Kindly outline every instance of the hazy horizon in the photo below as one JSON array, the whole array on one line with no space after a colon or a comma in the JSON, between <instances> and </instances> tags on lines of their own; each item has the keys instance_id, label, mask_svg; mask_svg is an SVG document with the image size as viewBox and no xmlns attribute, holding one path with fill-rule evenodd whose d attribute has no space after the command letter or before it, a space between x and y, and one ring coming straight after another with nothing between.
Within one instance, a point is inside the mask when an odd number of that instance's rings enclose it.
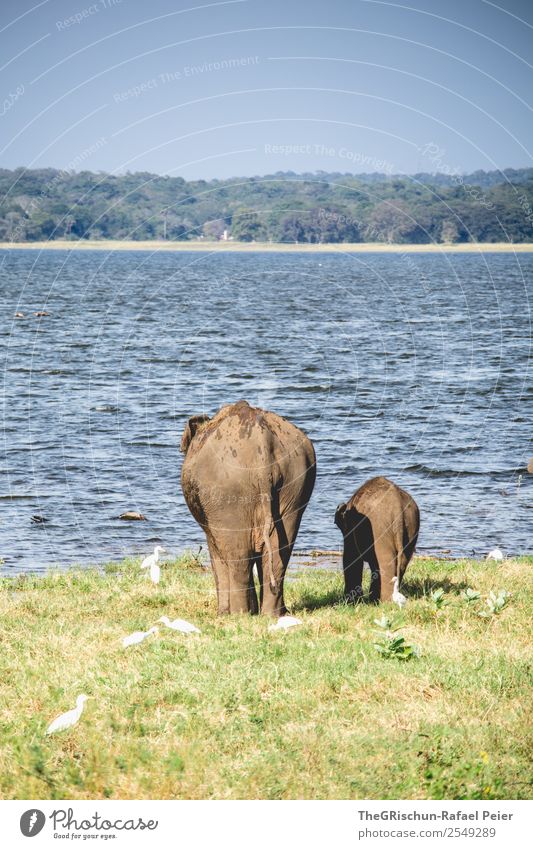
<instances>
[{"instance_id":1,"label":"hazy horizon","mask_svg":"<svg viewBox=\"0 0 533 849\"><path fill-rule=\"evenodd\" d=\"M226 177L213 176L208 178L201 176L185 178L187 182L203 181L208 182L216 180L224 181L235 180L257 180L286 175L292 175L296 177L343 176L351 178L380 177L389 179L398 178L413 178L421 175L434 177L469 176L479 171L483 171L487 174L494 173L503 174L507 171L533 170L533 165L524 165L520 166L505 166L501 169L475 169L475 171L450 173L443 171L421 171L409 173L400 172L370 171L353 172L345 171L327 171L323 170L309 171L298 171L290 170L256 174L231 174ZM148 173L152 176L173 178L178 176L156 171L137 170L121 171L107 171L103 169L96 171L90 168L66 169L44 164L30 169L21 164L12 168L4 168L0 165L0 170L14 171L22 169L26 172L51 169L67 174L78 175L84 173L91 173L119 177L137 173Z\"/></svg>"}]
</instances>

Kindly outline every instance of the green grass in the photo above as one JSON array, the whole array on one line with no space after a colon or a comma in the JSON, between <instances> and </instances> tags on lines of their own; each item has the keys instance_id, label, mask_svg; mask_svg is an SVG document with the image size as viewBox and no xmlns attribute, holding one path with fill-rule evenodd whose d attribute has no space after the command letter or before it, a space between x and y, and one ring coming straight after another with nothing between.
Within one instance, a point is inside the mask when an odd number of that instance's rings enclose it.
<instances>
[{"instance_id":1,"label":"green grass","mask_svg":"<svg viewBox=\"0 0 533 849\"><path fill-rule=\"evenodd\" d=\"M261 617L217 617L213 580L189 555L163 567L161 584L155 588L132 560L100 570L74 570L5 580L0 581L0 734L0 795L4 798L124 798L400 798L511 799L528 797L531 669L528 659L533 608L530 576L533 556L500 563L414 559L401 588L410 599L402 613L393 604L344 606L340 573L312 570L292 575L285 588L289 607L305 624L287 633L268 633L268 621ZM399 626L399 634L420 653L408 660L381 656L374 646L380 630L373 621L384 613ZM139 646L123 650L120 639L132 631L150 627L162 614L189 619L202 629L202 635L185 636L163 628ZM77 727L47 738L45 728L56 715L72 707L81 691L92 696ZM486 618L480 616L490 590L513 593L503 610ZM430 594L442 587L447 603L437 608ZM467 587L480 591L482 597L468 602L462 594Z\"/></svg>"}]
</instances>

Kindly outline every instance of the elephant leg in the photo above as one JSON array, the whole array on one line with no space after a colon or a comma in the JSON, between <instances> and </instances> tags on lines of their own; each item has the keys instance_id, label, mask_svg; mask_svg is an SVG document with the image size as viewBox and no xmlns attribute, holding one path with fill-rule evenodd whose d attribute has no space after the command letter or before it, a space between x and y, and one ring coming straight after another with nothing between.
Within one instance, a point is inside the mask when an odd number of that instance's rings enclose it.
<instances>
[{"instance_id":1,"label":"elephant leg","mask_svg":"<svg viewBox=\"0 0 533 849\"><path fill-rule=\"evenodd\" d=\"M253 612L253 605L257 606L257 597L253 580L253 559L248 551L242 552L242 556L233 558L229 564L230 594L230 610L231 614L240 613Z\"/></svg>"},{"instance_id":2,"label":"elephant leg","mask_svg":"<svg viewBox=\"0 0 533 849\"><path fill-rule=\"evenodd\" d=\"M276 586L275 590L271 585L270 580L269 570L262 569L261 604L261 613L267 615L280 617L286 614L286 608L284 603L283 590L283 585L285 573L290 555L285 548L281 553L273 544L272 559L272 572Z\"/></svg>"},{"instance_id":3,"label":"elephant leg","mask_svg":"<svg viewBox=\"0 0 533 849\"><path fill-rule=\"evenodd\" d=\"M258 612L258 601L253 576L253 555L246 540L239 541L235 533L230 533L217 527L216 535L212 531L207 535L210 554L217 591L219 615L246 612Z\"/></svg>"},{"instance_id":4,"label":"elephant leg","mask_svg":"<svg viewBox=\"0 0 533 849\"><path fill-rule=\"evenodd\" d=\"M256 615L259 611L259 607L256 589L253 576L252 564L232 561L228 563L220 559L214 569L218 600L218 615L240 613L251 613Z\"/></svg>"},{"instance_id":5,"label":"elephant leg","mask_svg":"<svg viewBox=\"0 0 533 849\"><path fill-rule=\"evenodd\" d=\"M369 598L371 602L379 602L381 597L381 585L382 587L379 563L374 548L372 548L365 557L366 562L368 562L370 569L371 577Z\"/></svg>"},{"instance_id":6,"label":"elephant leg","mask_svg":"<svg viewBox=\"0 0 533 849\"><path fill-rule=\"evenodd\" d=\"M379 598L382 602L391 600L393 592L393 579L396 575L397 557L396 547L390 542L386 540L381 541L375 542L375 551L379 576ZM370 568L374 569L372 563Z\"/></svg>"},{"instance_id":7,"label":"elephant leg","mask_svg":"<svg viewBox=\"0 0 533 849\"><path fill-rule=\"evenodd\" d=\"M344 542L343 561L343 568L345 588L345 598L350 601L355 601L362 597L363 593L362 581L363 571L363 558L355 541L355 534L352 530L346 537Z\"/></svg>"},{"instance_id":8,"label":"elephant leg","mask_svg":"<svg viewBox=\"0 0 533 849\"><path fill-rule=\"evenodd\" d=\"M401 583L407 567L413 555L416 548L418 534L416 533L413 538L409 540L407 533L404 533L404 538L407 537L407 541L404 545L404 548L400 558L399 581Z\"/></svg>"},{"instance_id":9,"label":"elephant leg","mask_svg":"<svg viewBox=\"0 0 533 849\"><path fill-rule=\"evenodd\" d=\"M260 573L261 577L261 614L280 617L287 613L284 601L283 588L285 575L299 526L302 510L283 517L278 514L269 538L272 555L272 576L268 561L269 555L265 545L262 552ZM275 585L271 586L271 576Z\"/></svg>"},{"instance_id":10,"label":"elephant leg","mask_svg":"<svg viewBox=\"0 0 533 849\"><path fill-rule=\"evenodd\" d=\"M283 616L287 613L284 601L283 588L285 575L307 501L295 507L294 502L290 500L280 504L280 491L274 491L271 504L272 518L272 527L268 539L270 544L268 546L265 539L258 562L258 572L260 576L261 594L260 592L261 613L272 616ZM271 555L272 559L271 569L269 561Z\"/></svg>"},{"instance_id":11,"label":"elephant leg","mask_svg":"<svg viewBox=\"0 0 533 849\"><path fill-rule=\"evenodd\" d=\"M231 614L244 613L257 613L259 608L253 574L253 569L255 554L251 547L250 535L246 533L240 535L236 532L225 532L219 541L219 549L225 553L229 577L229 605Z\"/></svg>"},{"instance_id":12,"label":"elephant leg","mask_svg":"<svg viewBox=\"0 0 533 849\"><path fill-rule=\"evenodd\" d=\"M229 569L227 564L219 554L212 540L208 536L208 545L212 569L214 574L218 605L218 615L230 614L230 584Z\"/></svg>"}]
</instances>

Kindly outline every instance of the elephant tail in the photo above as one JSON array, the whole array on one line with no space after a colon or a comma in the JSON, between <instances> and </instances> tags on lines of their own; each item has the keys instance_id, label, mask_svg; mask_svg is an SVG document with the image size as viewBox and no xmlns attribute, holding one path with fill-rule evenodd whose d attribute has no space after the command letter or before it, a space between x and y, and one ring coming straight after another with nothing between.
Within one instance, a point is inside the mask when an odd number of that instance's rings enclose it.
<instances>
[{"instance_id":1,"label":"elephant tail","mask_svg":"<svg viewBox=\"0 0 533 849\"><path fill-rule=\"evenodd\" d=\"M414 511L409 521L403 520L401 530L398 528L397 535L396 577L398 578L398 587L402 573L406 571L405 570L416 548L418 538L419 518L419 512L418 507L415 502L411 500L407 508Z\"/></svg>"},{"instance_id":2,"label":"elephant tail","mask_svg":"<svg viewBox=\"0 0 533 849\"><path fill-rule=\"evenodd\" d=\"M397 551L396 560L396 576L398 580L398 588L400 583L402 573L405 571L406 565L411 557L408 553L409 545L408 535L407 537L405 525L402 525L401 529L398 529L397 533L396 546Z\"/></svg>"},{"instance_id":3,"label":"elephant tail","mask_svg":"<svg viewBox=\"0 0 533 849\"><path fill-rule=\"evenodd\" d=\"M398 524L395 528L396 557L395 570L395 575L397 579L397 587L399 587L404 559L403 527L404 526Z\"/></svg>"},{"instance_id":4,"label":"elephant tail","mask_svg":"<svg viewBox=\"0 0 533 849\"><path fill-rule=\"evenodd\" d=\"M397 551L396 560L396 569L397 587L399 587L400 581L400 577L402 572L402 568L404 557L403 547Z\"/></svg>"},{"instance_id":5,"label":"elephant tail","mask_svg":"<svg viewBox=\"0 0 533 849\"><path fill-rule=\"evenodd\" d=\"M266 570L268 577L270 587L273 592L277 592L278 588L277 582L274 575L273 566L273 555L270 537L274 528L271 512L271 504L269 504L269 514L266 515L263 530L263 541L267 559Z\"/></svg>"}]
</instances>

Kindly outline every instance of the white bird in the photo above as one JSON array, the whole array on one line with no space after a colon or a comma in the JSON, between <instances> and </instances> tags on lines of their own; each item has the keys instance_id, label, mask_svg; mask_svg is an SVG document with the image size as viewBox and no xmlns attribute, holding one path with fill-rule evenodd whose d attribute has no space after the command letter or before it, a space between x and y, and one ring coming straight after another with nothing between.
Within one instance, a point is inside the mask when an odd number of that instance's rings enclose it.
<instances>
[{"instance_id":1,"label":"white bird","mask_svg":"<svg viewBox=\"0 0 533 849\"><path fill-rule=\"evenodd\" d=\"M286 630L295 626L303 624L301 619L292 616L287 615L280 617L276 623L269 626L269 631Z\"/></svg>"},{"instance_id":2,"label":"white bird","mask_svg":"<svg viewBox=\"0 0 533 849\"><path fill-rule=\"evenodd\" d=\"M162 616L158 621L164 623L168 628L185 633L201 633L200 629L185 620L177 618L171 622L167 616Z\"/></svg>"},{"instance_id":3,"label":"white bird","mask_svg":"<svg viewBox=\"0 0 533 849\"><path fill-rule=\"evenodd\" d=\"M407 598L399 591L398 586L399 581L397 575L392 578L393 587L393 591L392 598L393 602L397 604L401 609L406 604Z\"/></svg>"},{"instance_id":4,"label":"white bird","mask_svg":"<svg viewBox=\"0 0 533 849\"><path fill-rule=\"evenodd\" d=\"M154 564L157 564L161 553L165 552L165 550L162 546L158 545L154 549L153 553L145 558L142 562L140 566L141 570L149 568Z\"/></svg>"},{"instance_id":5,"label":"white bird","mask_svg":"<svg viewBox=\"0 0 533 849\"><path fill-rule=\"evenodd\" d=\"M141 570L150 568L150 577L153 583L159 584L161 570L158 564L160 554L166 550L162 546L158 545L154 548L154 552L143 560L140 566Z\"/></svg>"},{"instance_id":6,"label":"white bird","mask_svg":"<svg viewBox=\"0 0 533 849\"><path fill-rule=\"evenodd\" d=\"M136 631L129 635L123 638L122 643L124 648L133 645L139 644L148 636L153 633L157 633L158 629L155 625L146 632Z\"/></svg>"},{"instance_id":7,"label":"white bird","mask_svg":"<svg viewBox=\"0 0 533 849\"><path fill-rule=\"evenodd\" d=\"M504 557L503 552L497 547L490 551L487 556L485 560L503 561Z\"/></svg>"},{"instance_id":8,"label":"white bird","mask_svg":"<svg viewBox=\"0 0 533 849\"><path fill-rule=\"evenodd\" d=\"M46 733L48 735L74 726L79 720L83 711L85 702L89 698L86 694L82 694L77 697L76 704L76 708L66 712L57 717L48 727Z\"/></svg>"}]
</instances>

